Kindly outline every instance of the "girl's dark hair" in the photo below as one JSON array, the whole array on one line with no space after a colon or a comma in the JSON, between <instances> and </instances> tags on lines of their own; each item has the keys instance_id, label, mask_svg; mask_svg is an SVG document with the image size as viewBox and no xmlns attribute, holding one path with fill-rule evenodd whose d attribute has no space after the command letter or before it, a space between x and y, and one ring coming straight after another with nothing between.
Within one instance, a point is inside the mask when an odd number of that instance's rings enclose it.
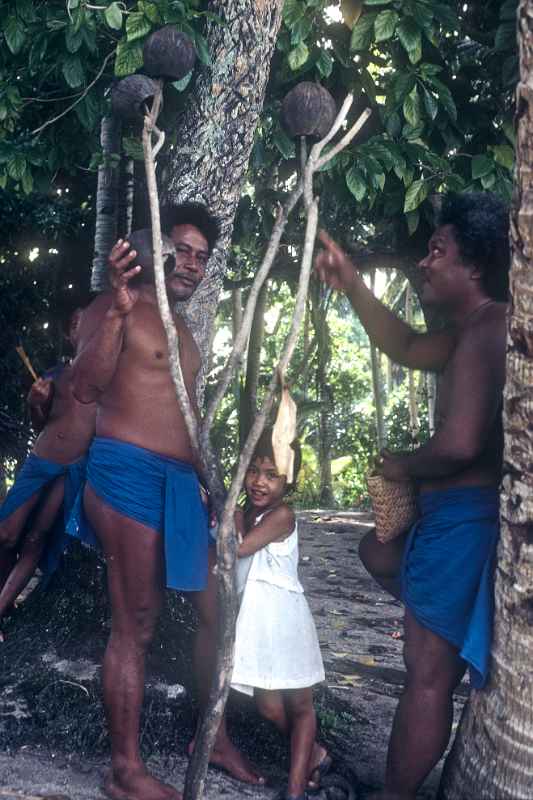
<instances>
[{"instance_id":1,"label":"girl's dark hair","mask_svg":"<svg viewBox=\"0 0 533 800\"><path fill-rule=\"evenodd\" d=\"M189 224L197 228L206 238L208 244L209 254L213 250L220 236L221 230L219 220L213 215L209 211L206 206L201 203L193 202L185 202L180 204L172 206L168 205L161 209L161 228L164 233L170 237L172 229L176 226Z\"/></svg>"},{"instance_id":2,"label":"girl's dark hair","mask_svg":"<svg viewBox=\"0 0 533 800\"><path fill-rule=\"evenodd\" d=\"M253 453L252 460L256 458L268 458L275 464L274 452L272 443L273 427L266 427L263 431L258 441ZM301 446L299 440L295 439L290 445L293 450L295 455L294 460L293 479L291 483L287 483L286 490L287 493L294 491L296 487L297 479L301 467L302 459L302 455Z\"/></svg>"},{"instance_id":3,"label":"girl's dark hair","mask_svg":"<svg viewBox=\"0 0 533 800\"><path fill-rule=\"evenodd\" d=\"M461 256L464 262L481 269L483 285L489 296L495 300L504 301L508 300L510 256L509 235L509 210L498 196L490 192L474 192L470 193L449 193L444 196L437 217L437 226L452 225Z\"/></svg>"}]
</instances>

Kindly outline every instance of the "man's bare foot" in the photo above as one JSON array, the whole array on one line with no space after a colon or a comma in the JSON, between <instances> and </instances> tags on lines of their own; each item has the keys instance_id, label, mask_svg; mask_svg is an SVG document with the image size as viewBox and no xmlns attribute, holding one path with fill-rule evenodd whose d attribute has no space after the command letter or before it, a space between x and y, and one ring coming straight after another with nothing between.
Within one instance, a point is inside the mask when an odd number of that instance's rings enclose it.
<instances>
[{"instance_id":1,"label":"man's bare foot","mask_svg":"<svg viewBox=\"0 0 533 800\"><path fill-rule=\"evenodd\" d=\"M182 800L182 795L174 788L155 779L142 766L130 769L111 770L105 780L102 788L105 794L112 800Z\"/></svg>"},{"instance_id":2,"label":"man's bare foot","mask_svg":"<svg viewBox=\"0 0 533 800\"><path fill-rule=\"evenodd\" d=\"M315 791L319 789L322 776L327 774L332 764L332 759L327 750L322 746L315 742L313 748L310 760L310 766L308 776L308 789Z\"/></svg>"},{"instance_id":3,"label":"man's bare foot","mask_svg":"<svg viewBox=\"0 0 533 800\"><path fill-rule=\"evenodd\" d=\"M223 742L217 741L211 755L209 763L210 765L225 771L235 779L244 783L255 785L263 785L267 782L245 755L234 746L227 737ZM190 743L187 750L189 757L191 756L194 750L195 742L194 738Z\"/></svg>"}]
</instances>

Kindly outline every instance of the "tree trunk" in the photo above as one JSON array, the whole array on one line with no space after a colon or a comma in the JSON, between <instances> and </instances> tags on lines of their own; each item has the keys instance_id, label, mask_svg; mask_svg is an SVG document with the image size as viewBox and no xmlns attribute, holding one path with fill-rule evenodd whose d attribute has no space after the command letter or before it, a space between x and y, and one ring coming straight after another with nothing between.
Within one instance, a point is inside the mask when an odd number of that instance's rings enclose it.
<instances>
[{"instance_id":1,"label":"tree trunk","mask_svg":"<svg viewBox=\"0 0 533 800\"><path fill-rule=\"evenodd\" d=\"M417 389L415 381L415 374L412 369L408 369L408 387L409 409L409 427L412 444L417 444L420 431L420 425L417 395ZM413 326L412 289L408 282L406 289L405 298L405 318L408 325Z\"/></svg>"},{"instance_id":2,"label":"tree trunk","mask_svg":"<svg viewBox=\"0 0 533 800\"><path fill-rule=\"evenodd\" d=\"M115 117L107 116L102 119L101 126L101 143L104 161L98 170L98 175L96 205L96 219L94 257L91 284L91 288L96 291L102 291L107 286L107 259L110 251L117 239L118 211L119 163L112 159L113 154L120 154L121 148L121 124Z\"/></svg>"},{"instance_id":3,"label":"tree trunk","mask_svg":"<svg viewBox=\"0 0 533 800\"><path fill-rule=\"evenodd\" d=\"M258 409L257 396L261 359L261 353L264 335L265 322L264 317L267 305L268 291L268 282L264 283L259 293L251 328L247 354L245 383L240 399L239 439L241 451L247 437Z\"/></svg>"},{"instance_id":4,"label":"tree trunk","mask_svg":"<svg viewBox=\"0 0 533 800\"><path fill-rule=\"evenodd\" d=\"M496 611L490 682L486 690L473 693L469 706L465 711L452 753L448 759L441 787L441 796L447 800L531 800L533 796L533 680L531 666L533 657L533 400L531 389L533 382L533 273L531 260L533 251L533 198L531 194L533 158L533 0L521 0L518 12L520 56L520 80L517 93L517 169L511 228L513 262L511 273L511 303L508 332L507 378L504 396L504 428L505 432L504 475L501 494L501 539L499 547L495 589Z\"/></svg>"},{"instance_id":5,"label":"tree trunk","mask_svg":"<svg viewBox=\"0 0 533 800\"><path fill-rule=\"evenodd\" d=\"M386 443L386 432L383 407L383 388L378 349L370 342L371 368L376 420L376 430L378 451L385 447ZM374 292L375 276L375 272L371 277L371 288Z\"/></svg>"},{"instance_id":6,"label":"tree trunk","mask_svg":"<svg viewBox=\"0 0 533 800\"><path fill-rule=\"evenodd\" d=\"M259 116L261 112L275 43L281 20L283 0L214 0L209 5L209 11L218 15L223 23L209 22L206 33L213 67L201 69L186 111L177 124L177 145L161 182L165 201L174 203L185 200L203 201L220 220L222 227L222 236L209 264L208 277L181 311L186 317L206 362L207 344L215 315L226 262L226 255L231 239L234 218Z\"/></svg>"},{"instance_id":7,"label":"tree trunk","mask_svg":"<svg viewBox=\"0 0 533 800\"><path fill-rule=\"evenodd\" d=\"M118 229L120 237L127 237L131 234L133 227L134 201L135 188L134 173L134 159L123 159L121 164L120 179L119 204L118 223Z\"/></svg>"},{"instance_id":8,"label":"tree trunk","mask_svg":"<svg viewBox=\"0 0 533 800\"><path fill-rule=\"evenodd\" d=\"M336 506L332 486L331 459L332 431L332 425L334 406L334 398L328 380L328 372L331 359L331 337L327 320L327 308L324 290L316 284L312 296L312 304L311 308L317 343L317 365L316 372L317 396L320 403L319 420L319 438L318 457L320 477L319 498L319 503L322 507L329 508Z\"/></svg>"}]
</instances>

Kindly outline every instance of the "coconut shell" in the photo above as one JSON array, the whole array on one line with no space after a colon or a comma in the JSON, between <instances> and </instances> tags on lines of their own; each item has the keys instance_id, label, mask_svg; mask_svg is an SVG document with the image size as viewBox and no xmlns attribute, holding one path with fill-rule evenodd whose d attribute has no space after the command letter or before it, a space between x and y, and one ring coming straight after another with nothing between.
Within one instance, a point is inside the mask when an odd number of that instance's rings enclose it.
<instances>
[{"instance_id":1,"label":"coconut shell","mask_svg":"<svg viewBox=\"0 0 533 800\"><path fill-rule=\"evenodd\" d=\"M150 228L145 228L133 232L126 238L131 248L137 251L137 255L135 259L134 264L142 267L142 271L138 277L140 282L152 282L154 277L154 269L152 239L152 232ZM162 250L163 262L165 267L169 258L173 259L172 265L175 265L176 250L172 240L168 237L162 234Z\"/></svg>"},{"instance_id":2,"label":"coconut shell","mask_svg":"<svg viewBox=\"0 0 533 800\"><path fill-rule=\"evenodd\" d=\"M167 25L151 34L146 40L143 51L144 71L150 76L174 81L180 80L193 69L196 59L196 50L190 38L172 25Z\"/></svg>"},{"instance_id":3,"label":"coconut shell","mask_svg":"<svg viewBox=\"0 0 533 800\"><path fill-rule=\"evenodd\" d=\"M292 89L285 97L283 101L281 118L283 126L288 135L294 138L301 136L308 136L320 139L324 137L331 128L337 114L335 102L327 89L317 83L311 82L302 82Z\"/></svg>"},{"instance_id":4,"label":"coconut shell","mask_svg":"<svg viewBox=\"0 0 533 800\"><path fill-rule=\"evenodd\" d=\"M144 75L136 74L125 77L113 86L111 93L111 105L113 113L125 122L141 122L144 117L144 107L146 103L149 107L158 88L157 82Z\"/></svg>"}]
</instances>

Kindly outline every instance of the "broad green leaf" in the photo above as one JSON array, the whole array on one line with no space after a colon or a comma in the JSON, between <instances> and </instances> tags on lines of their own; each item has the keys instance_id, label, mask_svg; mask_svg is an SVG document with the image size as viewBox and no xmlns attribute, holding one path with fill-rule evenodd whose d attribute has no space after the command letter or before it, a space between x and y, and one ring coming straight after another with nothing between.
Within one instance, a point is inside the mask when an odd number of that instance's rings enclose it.
<instances>
[{"instance_id":1,"label":"broad green leaf","mask_svg":"<svg viewBox=\"0 0 533 800\"><path fill-rule=\"evenodd\" d=\"M1 189L5 189L7 185L7 175L5 172L1 172L0 175L0 187Z\"/></svg>"},{"instance_id":2,"label":"broad green leaf","mask_svg":"<svg viewBox=\"0 0 533 800\"><path fill-rule=\"evenodd\" d=\"M400 134L401 130L401 120L399 115L397 112L393 112L386 117L385 125L387 132L392 138L396 138Z\"/></svg>"},{"instance_id":3,"label":"broad green leaf","mask_svg":"<svg viewBox=\"0 0 533 800\"><path fill-rule=\"evenodd\" d=\"M329 53L325 50L321 50L319 57L316 62L316 67L322 78L326 78L330 76L333 68L333 59Z\"/></svg>"},{"instance_id":4,"label":"broad green leaf","mask_svg":"<svg viewBox=\"0 0 533 800\"><path fill-rule=\"evenodd\" d=\"M66 82L72 88L77 88L83 84L85 80L85 73L82 62L78 56L74 55L70 55L63 61L62 68L62 72Z\"/></svg>"},{"instance_id":5,"label":"broad green leaf","mask_svg":"<svg viewBox=\"0 0 533 800\"><path fill-rule=\"evenodd\" d=\"M457 120L457 109L452 94L446 85L436 78L432 78L427 81L435 88L439 101L448 114L453 120Z\"/></svg>"},{"instance_id":6,"label":"broad green leaf","mask_svg":"<svg viewBox=\"0 0 533 800\"><path fill-rule=\"evenodd\" d=\"M353 166L346 175L346 183L350 192L354 195L355 199L359 202L363 199L367 192L367 184L362 173L357 166Z\"/></svg>"},{"instance_id":7,"label":"broad green leaf","mask_svg":"<svg viewBox=\"0 0 533 800\"><path fill-rule=\"evenodd\" d=\"M377 89L371 74L367 69L363 69L360 74L361 83L363 88L366 95L372 102L376 102Z\"/></svg>"},{"instance_id":8,"label":"broad green leaf","mask_svg":"<svg viewBox=\"0 0 533 800\"><path fill-rule=\"evenodd\" d=\"M451 7L451 6L444 3L433 3L432 5L434 16L442 22L445 28L451 31L458 29L460 25L458 17L455 11Z\"/></svg>"},{"instance_id":9,"label":"broad green leaf","mask_svg":"<svg viewBox=\"0 0 533 800\"><path fill-rule=\"evenodd\" d=\"M387 143L380 141L371 141L368 146L368 148L372 155L386 171L390 171L394 167L397 156L397 154L391 143Z\"/></svg>"},{"instance_id":10,"label":"broad green leaf","mask_svg":"<svg viewBox=\"0 0 533 800\"><path fill-rule=\"evenodd\" d=\"M177 81L173 81L171 84L176 90L180 92L184 91L190 82L193 74L193 70L192 70L184 76L181 80Z\"/></svg>"},{"instance_id":11,"label":"broad green leaf","mask_svg":"<svg viewBox=\"0 0 533 800\"><path fill-rule=\"evenodd\" d=\"M33 0L17 0L16 5L16 12L18 17L27 23L35 22L37 18L36 10L35 9Z\"/></svg>"},{"instance_id":12,"label":"broad green leaf","mask_svg":"<svg viewBox=\"0 0 533 800\"><path fill-rule=\"evenodd\" d=\"M143 65L143 52L142 43L138 41L131 43L122 38L118 43L115 61L115 75L119 77L123 77L133 73Z\"/></svg>"},{"instance_id":13,"label":"broad green leaf","mask_svg":"<svg viewBox=\"0 0 533 800\"><path fill-rule=\"evenodd\" d=\"M144 156L143 145L139 139L135 137L123 137L122 142L122 147L125 155L132 159L139 161L144 161Z\"/></svg>"},{"instance_id":14,"label":"broad green leaf","mask_svg":"<svg viewBox=\"0 0 533 800\"><path fill-rule=\"evenodd\" d=\"M393 35L399 20L399 14L393 10L387 9L378 14L374 23L376 42L389 40Z\"/></svg>"},{"instance_id":15,"label":"broad green leaf","mask_svg":"<svg viewBox=\"0 0 533 800\"><path fill-rule=\"evenodd\" d=\"M413 181L407 190L405 195L404 206L404 213L411 212L418 208L423 201L427 198L429 191L429 186L427 181L421 179L419 180Z\"/></svg>"},{"instance_id":16,"label":"broad green leaf","mask_svg":"<svg viewBox=\"0 0 533 800\"><path fill-rule=\"evenodd\" d=\"M482 155L475 155L472 160L471 169L472 179L478 179L494 171L494 163L493 159L484 154Z\"/></svg>"},{"instance_id":17,"label":"broad green leaf","mask_svg":"<svg viewBox=\"0 0 533 800\"><path fill-rule=\"evenodd\" d=\"M421 114L420 99L417 87L416 85L405 99L403 105L403 111L406 121L413 127L418 126L421 120Z\"/></svg>"},{"instance_id":18,"label":"broad green leaf","mask_svg":"<svg viewBox=\"0 0 533 800\"><path fill-rule=\"evenodd\" d=\"M430 91L423 86L423 99L425 108L427 113L431 120L433 120L436 118L438 111L438 101Z\"/></svg>"},{"instance_id":19,"label":"broad green leaf","mask_svg":"<svg viewBox=\"0 0 533 800\"><path fill-rule=\"evenodd\" d=\"M409 212L405 214L408 231L409 235L413 235L417 229L419 224L420 215L418 210L414 210Z\"/></svg>"},{"instance_id":20,"label":"broad green leaf","mask_svg":"<svg viewBox=\"0 0 533 800\"><path fill-rule=\"evenodd\" d=\"M121 8L119 2L112 2L107 8L104 13L105 19L110 28L117 30L121 29L123 16Z\"/></svg>"},{"instance_id":21,"label":"broad green leaf","mask_svg":"<svg viewBox=\"0 0 533 800\"><path fill-rule=\"evenodd\" d=\"M348 28L352 29L357 22L361 14L363 6L363 0L341 0L341 8L343 19Z\"/></svg>"},{"instance_id":22,"label":"broad green leaf","mask_svg":"<svg viewBox=\"0 0 533 800\"><path fill-rule=\"evenodd\" d=\"M26 171L27 166L25 157L19 154L14 154L7 160L7 170L9 177L16 181L21 180Z\"/></svg>"},{"instance_id":23,"label":"broad green leaf","mask_svg":"<svg viewBox=\"0 0 533 800\"><path fill-rule=\"evenodd\" d=\"M142 5L142 10L145 15L152 23L156 24L161 21L161 19L157 5L155 2L143 2L138 4L140 10Z\"/></svg>"},{"instance_id":24,"label":"broad green leaf","mask_svg":"<svg viewBox=\"0 0 533 800\"><path fill-rule=\"evenodd\" d=\"M19 53L26 39L26 31L23 23L16 15L10 15L5 23L3 31L6 43L12 54L16 54Z\"/></svg>"},{"instance_id":25,"label":"broad green leaf","mask_svg":"<svg viewBox=\"0 0 533 800\"><path fill-rule=\"evenodd\" d=\"M77 52L80 48L83 42L83 36L81 30L75 31L74 30L73 26L69 26L65 31L65 44L67 49L69 53L73 54Z\"/></svg>"},{"instance_id":26,"label":"broad green leaf","mask_svg":"<svg viewBox=\"0 0 533 800\"><path fill-rule=\"evenodd\" d=\"M497 163L503 166L508 170L512 170L514 166L514 150L508 145L497 145L491 148L494 153L494 158Z\"/></svg>"},{"instance_id":27,"label":"broad green leaf","mask_svg":"<svg viewBox=\"0 0 533 800\"><path fill-rule=\"evenodd\" d=\"M22 175L21 182L23 190L26 195L30 194L33 190L33 178L31 172L28 170Z\"/></svg>"},{"instance_id":28,"label":"broad green leaf","mask_svg":"<svg viewBox=\"0 0 533 800\"><path fill-rule=\"evenodd\" d=\"M427 36L432 34L432 25L434 14L431 4L424 2L418 2L414 1L408 13L415 19L419 27L425 30ZM408 6L406 6L407 11Z\"/></svg>"},{"instance_id":29,"label":"broad green leaf","mask_svg":"<svg viewBox=\"0 0 533 800\"><path fill-rule=\"evenodd\" d=\"M283 8L283 19L286 25L290 28L305 14L305 8L299 0L285 0Z\"/></svg>"},{"instance_id":30,"label":"broad green leaf","mask_svg":"<svg viewBox=\"0 0 533 800\"><path fill-rule=\"evenodd\" d=\"M396 31L402 45L406 51L411 63L417 63L420 59L422 54L421 37L421 30L413 18L405 17L397 26Z\"/></svg>"},{"instance_id":31,"label":"broad green leaf","mask_svg":"<svg viewBox=\"0 0 533 800\"><path fill-rule=\"evenodd\" d=\"M297 70L304 65L308 58L309 54L308 48L304 42L302 42L288 54L288 62L290 67L293 72Z\"/></svg>"},{"instance_id":32,"label":"broad green leaf","mask_svg":"<svg viewBox=\"0 0 533 800\"><path fill-rule=\"evenodd\" d=\"M126 19L126 37L128 42L133 42L146 36L151 31L152 27L150 22L143 13L137 12L131 12Z\"/></svg>"},{"instance_id":33,"label":"broad green leaf","mask_svg":"<svg viewBox=\"0 0 533 800\"><path fill-rule=\"evenodd\" d=\"M420 64L417 69L420 75L423 79L428 79L434 77L442 71L442 67L438 65L430 63L425 62Z\"/></svg>"},{"instance_id":34,"label":"broad green leaf","mask_svg":"<svg viewBox=\"0 0 533 800\"><path fill-rule=\"evenodd\" d=\"M292 45L298 45L300 42L305 40L313 27L313 17L309 14L297 20L291 30L291 41Z\"/></svg>"},{"instance_id":35,"label":"broad green leaf","mask_svg":"<svg viewBox=\"0 0 533 800\"><path fill-rule=\"evenodd\" d=\"M350 51L367 50L371 43L374 31L375 14L368 13L361 16L354 27L352 31L350 43Z\"/></svg>"},{"instance_id":36,"label":"broad green leaf","mask_svg":"<svg viewBox=\"0 0 533 800\"><path fill-rule=\"evenodd\" d=\"M415 77L412 73L406 72L402 72L394 79L391 91L394 102L398 105L402 103L407 94L412 91L412 90L415 85Z\"/></svg>"},{"instance_id":37,"label":"broad green leaf","mask_svg":"<svg viewBox=\"0 0 533 800\"><path fill-rule=\"evenodd\" d=\"M275 145L284 158L287 159L294 158L296 154L295 142L288 136L282 128L278 128L275 132L273 137L273 141Z\"/></svg>"},{"instance_id":38,"label":"broad green leaf","mask_svg":"<svg viewBox=\"0 0 533 800\"><path fill-rule=\"evenodd\" d=\"M496 174L497 173L493 172L488 175L482 176L480 180L481 180L482 187L486 190L491 190L496 182Z\"/></svg>"}]
</instances>

